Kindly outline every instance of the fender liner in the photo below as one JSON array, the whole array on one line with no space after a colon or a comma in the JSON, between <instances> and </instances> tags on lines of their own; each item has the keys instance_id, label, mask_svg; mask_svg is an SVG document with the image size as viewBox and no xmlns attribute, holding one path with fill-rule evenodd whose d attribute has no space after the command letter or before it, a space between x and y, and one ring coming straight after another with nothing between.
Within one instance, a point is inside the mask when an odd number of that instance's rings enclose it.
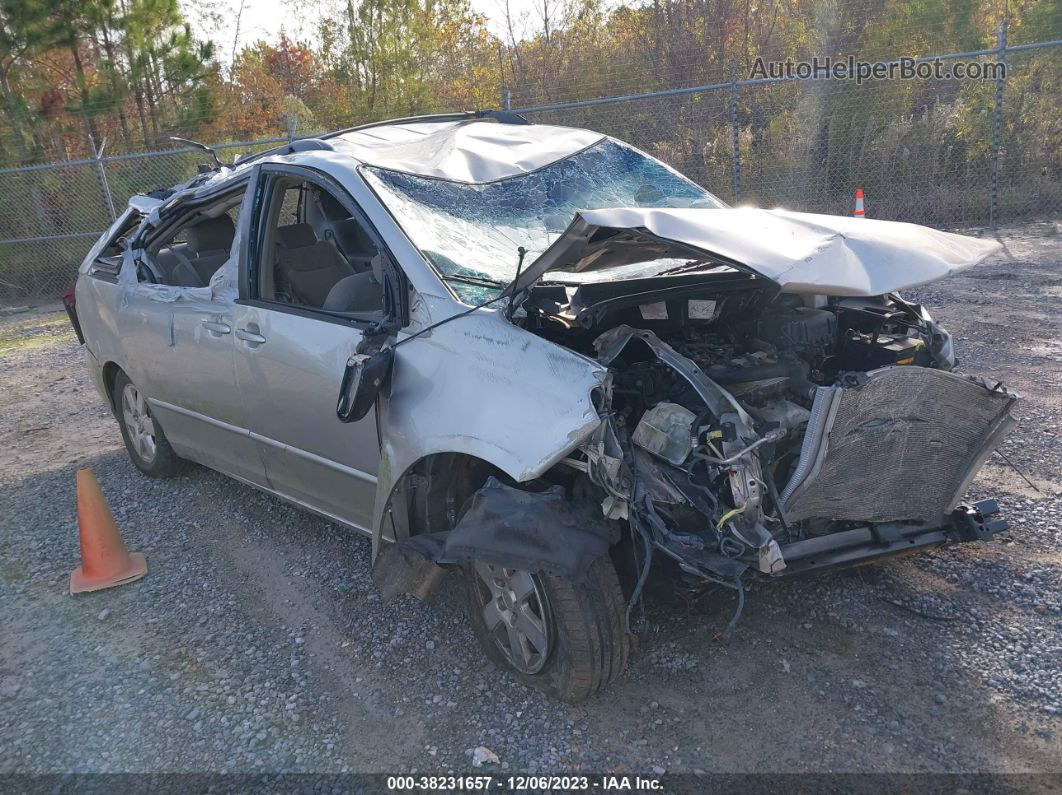
<instances>
[{"instance_id":1,"label":"fender liner","mask_svg":"<svg viewBox=\"0 0 1062 795\"><path fill-rule=\"evenodd\" d=\"M571 503L561 485L539 492L524 491L504 484L492 475L470 499L467 510L452 530L409 537L382 550L373 569L373 579L388 598L407 591L421 598L426 594L420 584L434 568L422 564L464 564L474 560L500 566L550 574L576 581L582 581L594 560L607 554L609 547L620 540L620 526L605 520L588 507Z\"/></svg>"}]
</instances>

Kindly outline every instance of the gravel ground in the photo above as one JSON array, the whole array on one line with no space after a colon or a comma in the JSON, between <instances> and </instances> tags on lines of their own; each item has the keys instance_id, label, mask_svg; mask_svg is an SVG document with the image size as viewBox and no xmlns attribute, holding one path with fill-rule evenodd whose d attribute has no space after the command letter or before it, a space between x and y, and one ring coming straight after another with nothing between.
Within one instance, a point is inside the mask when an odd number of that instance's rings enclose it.
<instances>
[{"instance_id":1,"label":"gravel ground","mask_svg":"<svg viewBox=\"0 0 1062 795\"><path fill-rule=\"evenodd\" d=\"M841 573L764 587L750 594L738 632L726 643L716 639L735 607L731 595L688 606L657 597L647 606L628 674L604 693L576 708L553 703L494 669L480 654L450 585L431 606L405 597L385 605L370 584L368 540L201 467L171 481L154 481L139 474L126 457L117 428L88 379L63 313L40 310L0 320L0 772L469 772L472 749L485 745L500 759L482 770L548 772L1060 771L1062 762L1062 243L1055 224L1007 230L1007 251L985 265L917 292L956 337L964 370L999 377L1027 396L1017 412L1022 421L1002 449L1033 485L995 456L975 484L971 497L998 496L1012 529L994 543L963 545ZM78 555L73 472L80 465L94 468L131 549L146 552L151 572L137 584L71 598L66 581Z\"/></svg>"}]
</instances>

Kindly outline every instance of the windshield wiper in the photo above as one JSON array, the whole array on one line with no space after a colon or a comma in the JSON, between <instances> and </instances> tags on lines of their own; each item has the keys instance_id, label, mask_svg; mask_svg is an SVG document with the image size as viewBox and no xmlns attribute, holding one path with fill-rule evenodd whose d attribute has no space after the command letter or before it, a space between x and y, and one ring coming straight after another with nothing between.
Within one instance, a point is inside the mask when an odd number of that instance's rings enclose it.
<instances>
[{"instance_id":1,"label":"windshield wiper","mask_svg":"<svg viewBox=\"0 0 1062 795\"><path fill-rule=\"evenodd\" d=\"M693 260L695 261L689 261L681 265L666 269L654 275L658 276L673 275L690 272L694 272L709 266L712 267L718 267L718 264L707 261Z\"/></svg>"},{"instance_id":2,"label":"windshield wiper","mask_svg":"<svg viewBox=\"0 0 1062 795\"><path fill-rule=\"evenodd\" d=\"M515 309L515 301L520 277L527 251L524 246L517 246L518 259L515 276L510 285L510 300L506 310L506 318L511 322Z\"/></svg>"},{"instance_id":3,"label":"windshield wiper","mask_svg":"<svg viewBox=\"0 0 1062 795\"><path fill-rule=\"evenodd\" d=\"M506 286L504 283L484 277L479 277L454 274L444 274L443 279L449 281L454 281L479 286L502 289Z\"/></svg>"}]
</instances>

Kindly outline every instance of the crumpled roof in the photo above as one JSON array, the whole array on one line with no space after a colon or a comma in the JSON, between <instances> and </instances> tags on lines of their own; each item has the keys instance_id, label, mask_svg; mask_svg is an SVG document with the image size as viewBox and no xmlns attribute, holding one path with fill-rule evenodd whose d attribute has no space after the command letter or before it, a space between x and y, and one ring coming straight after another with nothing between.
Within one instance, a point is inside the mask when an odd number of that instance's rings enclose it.
<instances>
[{"instance_id":1,"label":"crumpled roof","mask_svg":"<svg viewBox=\"0 0 1062 795\"><path fill-rule=\"evenodd\" d=\"M533 124L523 125L472 120L389 124L347 132L328 139L338 152L352 156L369 165L416 175L468 183L486 183L535 171L591 146L606 138L602 134L575 128Z\"/></svg>"}]
</instances>

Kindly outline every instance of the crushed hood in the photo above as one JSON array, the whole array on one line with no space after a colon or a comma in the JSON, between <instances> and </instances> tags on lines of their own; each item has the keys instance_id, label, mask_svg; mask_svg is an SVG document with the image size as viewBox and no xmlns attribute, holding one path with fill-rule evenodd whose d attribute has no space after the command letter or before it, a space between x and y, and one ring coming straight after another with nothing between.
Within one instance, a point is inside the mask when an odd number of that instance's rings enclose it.
<instances>
[{"instance_id":1,"label":"crushed hood","mask_svg":"<svg viewBox=\"0 0 1062 795\"><path fill-rule=\"evenodd\" d=\"M616 208L581 211L558 239L521 274L517 289L531 285L548 271L579 272L604 269L654 258L703 254L775 281L786 291L847 296L876 296L930 282L976 264L1002 247L997 243L908 223L754 208Z\"/></svg>"}]
</instances>

